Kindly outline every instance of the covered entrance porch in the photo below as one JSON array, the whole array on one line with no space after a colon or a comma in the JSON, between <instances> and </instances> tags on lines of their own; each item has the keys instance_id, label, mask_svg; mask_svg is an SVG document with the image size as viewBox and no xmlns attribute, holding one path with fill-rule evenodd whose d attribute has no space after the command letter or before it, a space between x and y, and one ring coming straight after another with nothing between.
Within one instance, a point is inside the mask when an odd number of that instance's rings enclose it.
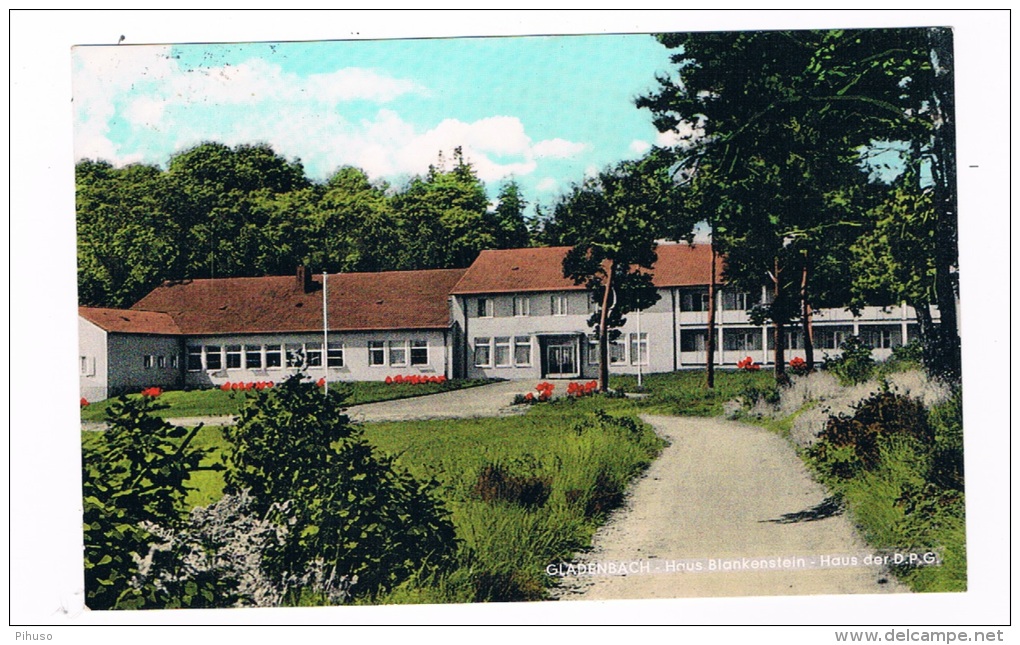
<instances>
[{"instance_id":1,"label":"covered entrance porch","mask_svg":"<svg viewBox=\"0 0 1020 645\"><path fill-rule=\"evenodd\" d=\"M580 334L541 334L537 335L539 346L542 378L577 378L582 376L582 362L581 341L584 336Z\"/></svg>"}]
</instances>

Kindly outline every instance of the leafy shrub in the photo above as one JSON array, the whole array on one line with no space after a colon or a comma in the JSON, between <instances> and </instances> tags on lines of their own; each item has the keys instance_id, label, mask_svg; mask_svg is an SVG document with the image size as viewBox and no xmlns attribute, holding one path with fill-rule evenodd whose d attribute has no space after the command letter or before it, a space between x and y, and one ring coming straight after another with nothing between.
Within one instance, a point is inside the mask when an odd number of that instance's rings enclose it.
<instances>
[{"instance_id":1,"label":"leafy shrub","mask_svg":"<svg viewBox=\"0 0 1020 645\"><path fill-rule=\"evenodd\" d=\"M778 387L773 383L763 383L749 382L741 389L740 394L742 406L746 409L752 408L760 402L770 405L776 405L780 403L781 399L781 394Z\"/></svg>"},{"instance_id":2,"label":"leafy shrub","mask_svg":"<svg viewBox=\"0 0 1020 645\"><path fill-rule=\"evenodd\" d=\"M178 527L184 519L184 501L190 488L186 482L207 452L190 446L199 428L188 431L151 416L152 412L162 407L151 397L131 398L121 397L108 408L108 430L96 434L95 440L83 448L83 489L86 604L92 609L112 609L160 606L166 601L156 588L135 586L132 581L138 572L137 556L146 552L158 538L151 527Z\"/></svg>"},{"instance_id":3,"label":"leafy shrub","mask_svg":"<svg viewBox=\"0 0 1020 645\"><path fill-rule=\"evenodd\" d=\"M964 488L964 468L962 414L962 393L957 389L949 400L933 407L929 415L929 421L933 429L935 444L929 480L942 487L962 492Z\"/></svg>"},{"instance_id":4,"label":"leafy shrub","mask_svg":"<svg viewBox=\"0 0 1020 645\"><path fill-rule=\"evenodd\" d=\"M263 562L267 555L278 551L285 546L291 523L269 521L254 512L252 500L245 490L236 495L226 495L212 505L193 509L187 523L178 531L153 525L146 527L160 539L144 558L138 558L139 571L132 583L139 588L151 585L168 599L166 607L278 606L291 589L307 590L332 604L343 603L356 580L342 576L327 576L321 559L312 562L307 568L280 579L267 575ZM291 518L290 501L272 506L270 515Z\"/></svg>"},{"instance_id":5,"label":"leafy shrub","mask_svg":"<svg viewBox=\"0 0 1020 645\"><path fill-rule=\"evenodd\" d=\"M291 524L281 551L267 554L264 564L273 578L280 581L319 562L326 579L358 578L352 594L371 597L424 570L444 568L451 565L457 542L447 511L436 496L434 481L420 482L394 467L392 458L376 454L343 412L343 395L332 389L327 395L297 375L271 389L259 391L242 411L237 425L224 431L234 450L228 457L227 493L251 492L254 511L280 524ZM293 500L292 515L273 511L274 504ZM292 594L286 602L298 603L301 594Z\"/></svg>"},{"instance_id":6,"label":"leafy shrub","mask_svg":"<svg viewBox=\"0 0 1020 645\"><path fill-rule=\"evenodd\" d=\"M826 355L823 361L822 369L830 371L837 375L842 385L855 385L867 381L871 376L875 367L875 363L871 355L872 348L868 345L858 336L848 336L840 347L842 354L834 358Z\"/></svg>"},{"instance_id":7,"label":"leafy shrub","mask_svg":"<svg viewBox=\"0 0 1020 645\"><path fill-rule=\"evenodd\" d=\"M915 338L906 344L895 347L892 350L890 358L895 361L909 362L914 363L921 364L923 360L924 354L923 344L920 340Z\"/></svg>"},{"instance_id":8,"label":"leafy shrub","mask_svg":"<svg viewBox=\"0 0 1020 645\"><path fill-rule=\"evenodd\" d=\"M512 503L530 509L541 507L548 500L551 490L551 477L535 474L535 467L526 460L517 462L530 472L523 474L514 473L508 465L500 463L488 463L481 468L472 491L474 496L488 503L500 501Z\"/></svg>"},{"instance_id":9,"label":"leafy shrub","mask_svg":"<svg viewBox=\"0 0 1020 645\"><path fill-rule=\"evenodd\" d=\"M926 411L920 401L884 390L859 403L852 416L842 415L830 417L819 437L820 441L809 449L809 453L827 473L840 478L850 477L860 469L869 470L877 465L880 455L880 439L885 436L905 436L918 441L922 447L931 447L934 437Z\"/></svg>"}]
</instances>

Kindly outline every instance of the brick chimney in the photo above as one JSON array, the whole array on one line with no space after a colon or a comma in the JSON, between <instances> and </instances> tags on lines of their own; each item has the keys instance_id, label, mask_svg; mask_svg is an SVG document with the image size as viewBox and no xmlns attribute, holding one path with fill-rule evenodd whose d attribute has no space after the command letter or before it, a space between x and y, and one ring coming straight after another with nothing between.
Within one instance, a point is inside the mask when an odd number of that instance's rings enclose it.
<instances>
[{"instance_id":1,"label":"brick chimney","mask_svg":"<svg viewBox=\"0 0 1020 645\"><path fill-rule=\"evenodd\" d=\"M298 292L309 293L312 291L312 272L302 265L299 265L296 270L296 280L295 287Z\"/></svg>"}]
</instances>

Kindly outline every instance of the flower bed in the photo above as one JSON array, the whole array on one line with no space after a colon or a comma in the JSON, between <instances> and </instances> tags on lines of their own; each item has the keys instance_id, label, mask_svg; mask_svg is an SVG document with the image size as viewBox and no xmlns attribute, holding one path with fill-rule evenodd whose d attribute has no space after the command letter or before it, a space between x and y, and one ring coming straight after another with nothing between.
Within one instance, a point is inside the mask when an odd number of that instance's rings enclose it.
<instances>
[{"instance_id":1,"label":"flower bed","mask_svg":"<svg viewBox=\"0 0 1020 645\"><path fill-rule=\"evenodd\" d=\"M275 383L271 381L262 381L258 382L226 382L220 386L220 390L225 391L244 391L268 389L274 387Z\"/></svg>"},{"instance_id":2,"label":"flower bed","mask_svg":"<svg viewBox=\"0 0 1020 645\"><path fill-rule=\"evenodd\" d=\"M447 380L446 375L434 375L430 376L414 374L416 375L406 375L386 376L385 381L386 385L399 384L410 384L414 385L425 384L444 384Z\"/></svg>"}]
</instances>

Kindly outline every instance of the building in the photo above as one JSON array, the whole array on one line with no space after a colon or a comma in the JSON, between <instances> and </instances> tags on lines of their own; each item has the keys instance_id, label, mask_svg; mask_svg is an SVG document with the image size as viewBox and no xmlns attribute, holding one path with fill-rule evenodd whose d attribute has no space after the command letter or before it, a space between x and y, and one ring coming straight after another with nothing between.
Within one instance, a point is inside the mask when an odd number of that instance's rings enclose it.
<instances>
[{"instance_id":1,"label":"building","mask_svg":"<svg viewBox=\"0 0 1020 645\"><path fill-rule=\"evenodd\" d=\"M80 308L82 396L93 400L154 385L200 387L240 381L279 381L303 367L308 375L336 380L380 380L399 374L445 375L450 378L596 378L599 350L587 322L598 306L583 287L562 276L562 262L568 246L483 251L468 269L341 274L327 276L327 333L323 339L323 279L299 268L295 276L196 280L161 285L128 310ZM651 373L703 367L706 361L708 288L711 257L708 245L660 244L651 277L660 297L651 308L629 314L618 339L609 347L611 373ZM847 335L859 335L874 348L874 356L881 360L917 334L914 312L905 306L864 308L857 317L845 310L823 309L814 312L814 343L817 357L836 352ZM773 348L772 327L752 324L747 311L769 294L735 291L720 283L716 305L716 365L733 366L746 357L769 365ZM788 328L786 360L805 354L801 329ZM722 274L722 261L717 259L717 276Z\"/></svg>"},{"instance_id":2,"label":"building","mask_svg":"<svg viewBox=\"0 0 1020 645\"><path fill-rule=\"evenodd\" d=\"M311 377L353 381L382 380L394 374L446 375L451 372L453 341L448 295L465 270L437 270L329 275L326 280L328 333L324 333L322 275L313 276L300 267L295 276L281 277L204 279L167 283L152 291L128 310L79 308L81 395L91 401L150 386L177 387L208 387L230 382L280 381L302 369Z\"/></svg>"}]
</instances>

